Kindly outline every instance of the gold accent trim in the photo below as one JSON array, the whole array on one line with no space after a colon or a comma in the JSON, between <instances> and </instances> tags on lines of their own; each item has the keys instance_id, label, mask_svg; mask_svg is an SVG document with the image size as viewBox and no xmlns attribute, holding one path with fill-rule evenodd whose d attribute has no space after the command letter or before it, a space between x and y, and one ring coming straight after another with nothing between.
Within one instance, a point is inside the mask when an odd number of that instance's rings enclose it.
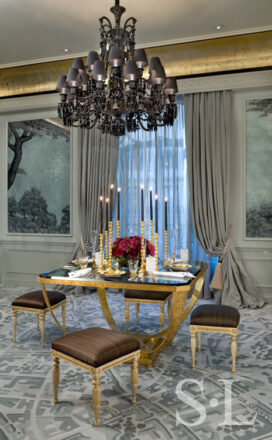
<instances>
[{"instance_id":1,"label":"gold accent trim","mask_svg":"<svg viewBox=\"0 0 272 440\"><path fill-rule=\"evenodd\" d=\"M235 374L236 372L236 366L237 344L237 333L239 328L239 324L236 328L234 327L224 327L216 326L194 325L190 325L191 340L192 362L192 369L195 369L195 363L196 341L196 332L198 333L199 349L199 353L201 350L201 331L210 332L216 332L230 334L231 338L231 343L232 365L232 373Z\"/></svg>"},{"instance_id":2,"label":"gold accent trim","mask_svg":"<svg viewBox=\"0 0 272 440\"><path fill-rule=\"evenodd\" d=\"M199 74L205 74L268 67L272 67L272 53L271 49L272 31L260 32L191 42L148 48L146 50L148 57L159 56L165 68L167 76L187 76ZM66 74L72 65L72 59L64 60L0 69L0 97L6 97L16 95L31 94L55 91L57 79L59 75Z\"/></svg>"},{"instance_id":3,"label":"gold accent trim","mask_svg":"<svg viewBox=\"0 0 272 440\"><path fill-rule=\"evenodd\" d=\"M60 379L59 363L59 359L61 359L71 363L74 365L90 372L92 376L92 392L94 412L94 426L100 426L100 403L101 399L100 380L101 373L122 363L132 361L131 370L132 399L132 404L136 404L136 394L138 379L138 359L140 355L140 350L135 351L100 366L96 368L73 357L52 349L51 353L53 360L53 365L52 378L54 393L54 403L59 403L58 396L59 383Z\"/></svg>"}]
</instances>

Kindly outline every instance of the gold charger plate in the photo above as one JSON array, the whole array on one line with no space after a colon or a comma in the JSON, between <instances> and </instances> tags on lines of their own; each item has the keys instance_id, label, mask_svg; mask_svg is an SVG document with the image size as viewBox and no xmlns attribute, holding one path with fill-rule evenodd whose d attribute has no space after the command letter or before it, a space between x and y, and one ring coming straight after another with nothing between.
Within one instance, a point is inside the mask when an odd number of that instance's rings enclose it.
<instances>
[{"instance_id":1,"label":"gold charger plate","mask_svg":"<svg viewBox=\"0 0 272 440\"><path fill-rule=\"evenodd\" d=\"M107 273L108 272L103 272L97 271L97 272L101 277L108 278L118 278L124 275L125 273L126 275L126 271L111 272Z\"/></svg>"},{"instance_id":2,"label":"gold charger plate","mask_svg":"<svg viewBox=\"0 0 272 440\"><path fill-rule=\"evenodd\" d=\"M192 267L192 265L183 263L175 263L177 264L173 264L166 266L170 269L176 271L186 271Z\"/></svg>"}]
</instances>

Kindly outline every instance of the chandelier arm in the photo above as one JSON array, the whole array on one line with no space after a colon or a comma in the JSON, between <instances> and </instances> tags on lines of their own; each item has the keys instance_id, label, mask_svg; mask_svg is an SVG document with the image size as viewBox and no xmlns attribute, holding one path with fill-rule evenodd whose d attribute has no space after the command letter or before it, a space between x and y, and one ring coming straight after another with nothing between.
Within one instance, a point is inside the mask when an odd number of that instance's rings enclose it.
<instances>
[{"instance_id":1,"label":"chandelier arm","mask_svg":"<svg viewBox=\"0 0 272 440\"><path fill-rule=\"evenodd\" d=\"M98 118L96 117L92 125L90 126L85 127L88 129L90 129L94 128L94 127L96 124L98 120Z\"/></svg>"},{"instance_id":2,"label":"chandelier arm","mask_svg":"<svg viewBox=\"0 0 272 440\"><path fill-rule=\"evenodd\" d=\"M144 127L144 126L141 119L139 119L139 122L142 129L148 132L152 130L152 128L153 127L149 128Z\"/></svg>"},{"instance_id":3,"label":"chandelier arm","mask_svg":"<svg viewBox=\"0 0 272 440\"><path fill-rule=\"evenodd\" d=\"M125 22L123 28L124 30L128 31L128 29L135 30L135 25L137 21L137 19L133 17L129 17ZM128 22L132 21L132 23L131 24Z\"/></svg>"}]
</instances>

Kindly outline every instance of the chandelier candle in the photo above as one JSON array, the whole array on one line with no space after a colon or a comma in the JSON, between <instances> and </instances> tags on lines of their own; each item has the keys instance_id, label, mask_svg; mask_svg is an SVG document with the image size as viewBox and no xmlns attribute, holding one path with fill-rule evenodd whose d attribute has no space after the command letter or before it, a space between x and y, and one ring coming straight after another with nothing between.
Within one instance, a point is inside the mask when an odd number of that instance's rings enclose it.
<instances>
[{"instance_id":1,"label":"chandelier candle","mask_svg":"<svg viewBox=\"0 0 272 440\"><path fill-rule=\"evenodd\" d=\"M120 195L121 189L122 188L118 187L117 198L117 238L121 237L120 236Z\"/></svg>"},{"instance_id":2,"label":"chandelier candle","mask_svg":"<svg viewBox=\"0 0 272 440\"><path fill-rule=\"evenodd\" d=\"M175 102L175 96L178 91L177 83L175 77L166 77L164 67L158 57L151 57L149 65L149 75L147 79L143 74L144 70L148 65L147 57L144 49L135 49L135 25L137 20L133 17L128 18L121 28L121 18L126 9L120 5L120 0L115 0L115 5L110 8L116 22L112 24L106 16L100 17L100 55L94 51L89 51L85 66L81 58L75 58L67 76L61 75L58 79L56 89L60 94L60 102L58 106L58 114L64 125L91 129L95 126L104 133L121 136L128 132L134 132L140 129L147 131L156 131L158 126L172 126L177 116L177 106Z\"/></svg>"},{"instance_id":3,"label":"chandelier candle","mask_svg":"<svg viewBox=\"0 0 272 440\"><path fill-rule=\"evenodd\" d=\"M150 187L150 228L151 238L151 242L154 246L154 239L153 222L153 209L152 192L152 187Z\"/></svg>"}]
</instances>

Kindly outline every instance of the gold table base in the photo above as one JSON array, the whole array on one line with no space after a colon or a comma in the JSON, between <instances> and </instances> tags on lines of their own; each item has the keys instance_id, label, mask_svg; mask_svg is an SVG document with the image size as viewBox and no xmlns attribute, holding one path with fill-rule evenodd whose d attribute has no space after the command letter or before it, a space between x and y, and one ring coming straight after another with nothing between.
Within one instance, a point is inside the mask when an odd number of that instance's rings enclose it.
<instances>
[{"instance_id":1,"label":"gold table base","mask_svg":"<svg viewBox=\"0 0 272 440\"><path fill-rule=\"evenodd\" d=\"M138 290L161 291L167 291L172 292L172 305L169 323L167 328L153 335L128 333L137 339L141 345L141 353L139 363L149 367L153 367L154 363L160 352L168 346L172 342L176 335L181 324L185 320L192 310L198 299L203 285L207 265L203 264L200 272L190 284L186 285L181 285L153 284L142 282L141 284L135 283L118 283L118 281L106 281L93 279L89 281L68 279L64 280L38 277L47 306L54 320L66 335L66 330L57 319L50 304L45 285L50 284L70 285L88 287L96 287L101 307L105 318L110 328L116 331L121 331L113 317L107 299L106 289L111 288L117 289ZM193 291L190 300L186 307L186 301L190 291Z\"/></svg>"}]
</instances>

